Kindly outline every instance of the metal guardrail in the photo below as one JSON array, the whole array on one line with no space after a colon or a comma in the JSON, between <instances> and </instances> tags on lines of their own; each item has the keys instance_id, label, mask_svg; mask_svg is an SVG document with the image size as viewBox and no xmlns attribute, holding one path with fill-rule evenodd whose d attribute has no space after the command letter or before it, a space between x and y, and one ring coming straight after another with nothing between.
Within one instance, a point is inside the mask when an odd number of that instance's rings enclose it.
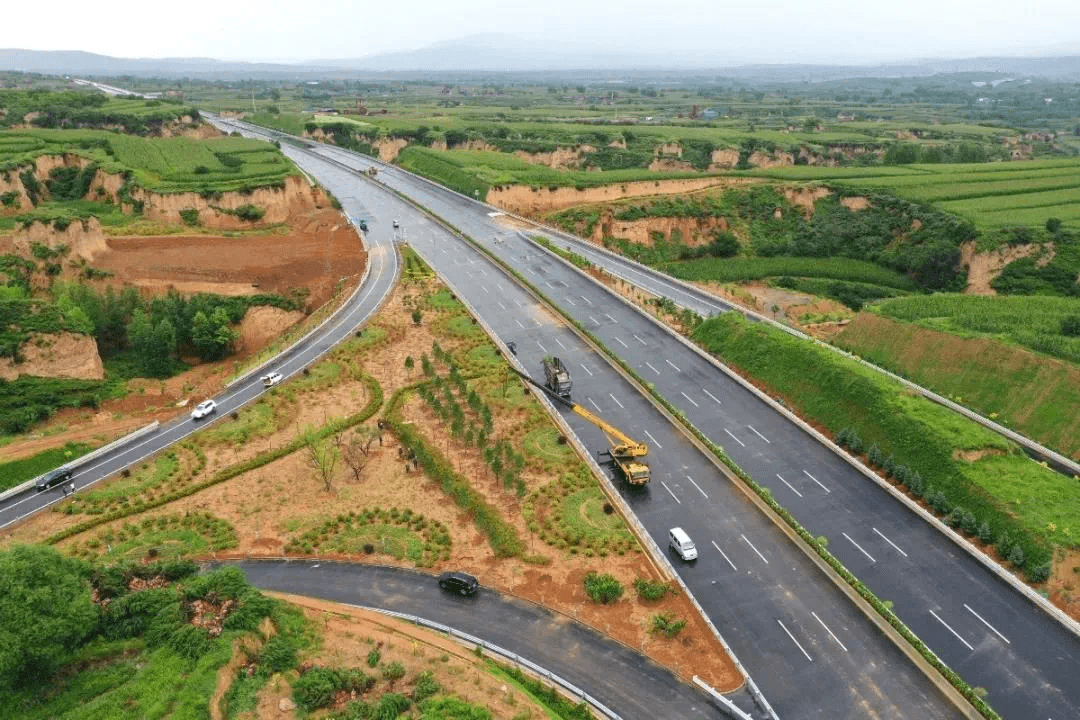
<instances>
[{"instance_id":1,"label":"metal guardrail","mask_svg":"<svg viewBox=\"0 0 1080 720\"><path fill-rule=\"evenodd\" d=\"M49 473L59 469L74 469L124 444L135 440L157 429L161 423L156 420L149 424L70 462L53 469ZM36 477L15 487L0 493L0 502L23 492L35 486L36 482L48 472Z\"/></svg>"},{"instance_id":2,"label":"metal guardrail","mask_svg":"<svg viewBox=\"0 0 1080 720\"><path fill-rule=\"evenodd\" d=\"M469 643L499 655L520 666L526 667L533 673L555 684L578 700L586 703L611 720L622 720L620 715L580 688L554 673L511 651L472 635L443 624L412 615L383 609L357 605L350 605L405 620L424 627L442 632L452 637Z\"/></svg>"}]
</instances>

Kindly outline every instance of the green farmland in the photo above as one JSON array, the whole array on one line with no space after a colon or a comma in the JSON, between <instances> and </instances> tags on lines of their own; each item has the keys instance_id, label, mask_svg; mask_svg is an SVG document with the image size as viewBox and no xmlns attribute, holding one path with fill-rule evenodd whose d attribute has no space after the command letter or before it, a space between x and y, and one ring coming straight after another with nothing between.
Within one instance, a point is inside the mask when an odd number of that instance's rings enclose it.
<instances>
[{"instance_id":1,"label":"green farmland","mask_svg":"<svg viewBox=\"0 0 1080 720\"><path fill-rule=\"evenodd\" d=\"M68 130L35 129L0 131L0 170L11 171L27 165L41 156L77 155L98 163L102 170L113 173L131 173L136 184L147 189L164 193L211 190L226 191L280 184L286 176L296 173L294 166L275 148L263 142L246 138L225 137L202 140L184 137L148 138L97 130Z\"/></svg>"},{"instance_id":2,"label":"green farmland","mask_svg":"<svg viewBox=\"0 0 1080 720\"><path fill-rule=\"evenodd\" d=\"M865 168L836 168L792 167L752 171L756 175L777 179L823 181L857 190L889 192L914 201L931 202L943 210L963 217L982 229L1018 226L1041 226L1050 218L1058 218L1067 226L1080 228L1080 158L973 164L912 165Z\"/></svg>"}]
</instances>

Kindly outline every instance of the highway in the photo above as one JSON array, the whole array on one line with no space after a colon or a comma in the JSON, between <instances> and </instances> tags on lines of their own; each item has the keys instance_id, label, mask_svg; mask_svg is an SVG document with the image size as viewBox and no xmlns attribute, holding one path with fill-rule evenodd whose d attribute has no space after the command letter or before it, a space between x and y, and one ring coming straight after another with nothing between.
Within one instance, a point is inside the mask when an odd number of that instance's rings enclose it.
<instances>
[{"instance_id":1,"label":"highway","mask_svg":"<svg viewBox=\"0 0 1080 720\"><path fill-rule=\"evenodd\" d=\"M956 710L774 524L658 411L559 319L553 316L480 253L404 202L396 215L412 248L439 271L503 341L515 341L518 358L538 378L542 356L557 353L575 374L575 399L635 437L649 442L653 482L644 492L620 491L658 545L665 548L667 529L675 525L686 527L703 552L697 564L678 566L683 579L753 676L780 717L827 718L870 716L894 718L957 718ZM562 273L564 266L505 228L493 227L485 213L479 219L491 244L519 270L533 276L541 289L580 311L589 329L613 328L610 343L628 351L632 342L648 364L673 374L678 346L661 326L646 321L602 287ZM602 432L572 413L565 418L589 448L607 448ZM315 152L361 167L355 156L320 146L313 151L282 145L289 157ZM380 167L380 180L394 172Z\"/></svg>"},{"instance_id":2,"label":"highway","mask_svg":"<svg viewBox=\"0 0 1080 720\"><path fill-rule=\"evenodd\" d=\"M313 150L362 170L376 165L379 180L416 201L498 254L632 366L764 486L814 534L829 537L831 550L880 597L893 602L896 613L945 661L973 685L987 689L989 702L1006 718L1080 718L1080 641L1077 636L795 425L607 290L531 244L489 214L492 209L402 171L328 145ZM716 514L700 518L701 535L690 521L682 522L706 551L715 538L717 555L708 564L714 580L743 573L758 555L737 534L726 539L712 537L737 515L744 522L748 515L735 500L716 501L717 489L683 467L687 464L681 450L672 463L653 459L655 479L647 500L630 501L649 530L651 514L664 514L656 505L675 505L662 523L706 505ZM490 321L504 340L516 340L521 357L539 373L539 358L546 350L567 359L575 375L576 398L618 425L624 417L647 440L639 411L618 407L629 390L606 388L589 373L596 369L577 361L553 339L546 340L520 316L506 317L509 307L500 289L478 284L485 277L476 272L461 279L459 288L479 310L497 313ZM437 246L448 242L418 215L404 218L409 240L422 255L451 277L470 261L456 248L447 266ZM774 669L759 672L741 647L735 650L771 699L781 697L766 681ZM816 607L806 607L806 625L832 640L815 618ZM604 443L590 426L579 431L593 448ZM726 637L733 632L723 618L714 618ZM804 594L808 580L794 583L793 594ZM539 341L531 361L522 350ZM668 480L657 468L679 468ZM732 556L731 547L747 555L743 562ZM695 592L708 611L707 597ZM657 435L653 453L665 439Z\"/></svg>"}]
</instances>

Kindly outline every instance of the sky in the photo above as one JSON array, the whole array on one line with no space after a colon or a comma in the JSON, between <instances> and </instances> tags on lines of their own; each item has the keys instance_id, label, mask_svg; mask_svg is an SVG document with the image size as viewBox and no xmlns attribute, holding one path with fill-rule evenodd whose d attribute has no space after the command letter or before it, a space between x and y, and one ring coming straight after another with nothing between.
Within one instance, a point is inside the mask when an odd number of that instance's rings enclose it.
<instances>
[{"instance_id":1,"label":"sky","mask_svg":"<svg viewBox=\"0 0 1080 720\"><path fill-rule=\"evenodd\" d=\"M1080 54L1080 3L1076 0L823 0L546 0L542 2L514 0L316 0L307 4L274 0L227 0L209 3L155 3L144 0L110 0L101 4L84 0L54 0L43 6L27 2L12 3L4 10L0 33L0 48L85 51L120 57L209 57L226 60L266 61L357 58L381 53L416 49L430 44L481 33L511 33L531 36L539 42L558 40L584 44L595 50L660 52L669 49L706 51L739 64L746 62L823 62L841 64L893 60L984 55Z\"/></svg>"}]
</instances>

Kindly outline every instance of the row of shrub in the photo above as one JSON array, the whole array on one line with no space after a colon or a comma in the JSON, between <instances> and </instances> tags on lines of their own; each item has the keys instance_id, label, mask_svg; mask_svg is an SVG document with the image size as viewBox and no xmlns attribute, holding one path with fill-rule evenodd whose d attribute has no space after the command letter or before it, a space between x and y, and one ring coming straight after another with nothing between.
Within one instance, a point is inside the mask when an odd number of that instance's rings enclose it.
<instances>
[{"instance_id":1,"label":"row of shrub","mask_svg":"<svg viewBox=\"0 0 1080 720\"><path fill-rule=\"evenodd\" d=\"M385 548L376 545L374 541L381 528L390 527L400 528L418 538L419 549L415 554L400 548L389 553L414 561L418 567L432 567L436 561L449 559L451 539L448 529L439 521L426 518L421 514L415 514L409 509L399 510L393 507L388 511L375 507L358 512L352 511L335 516L290 541L285 547L285 553L310 554L320 552L355 552L350 541L354 536L367 540L360 549L369 554L377 551L388 552Z\"/></svg>"},{"instance_id":2,"label":"row of shrub","mask_svg":"<svg viewBox=\"0 0 1080 720\"><path fill-rule=\"evenodd\" d=\"M471 515L476 526L486 537L496 557L509 557L520 556L525 552L526 546L514 527L503 519L498 509L491 505L477 492L473 490L467 479L455 471L449 462L416 428L413 424L404 422L401 415L401 410L409 395L417 390L421 382L398 389L387 403L384 419L387 425L415 461L443 490L460 508Z\"/></svg>"}]
</instances>

